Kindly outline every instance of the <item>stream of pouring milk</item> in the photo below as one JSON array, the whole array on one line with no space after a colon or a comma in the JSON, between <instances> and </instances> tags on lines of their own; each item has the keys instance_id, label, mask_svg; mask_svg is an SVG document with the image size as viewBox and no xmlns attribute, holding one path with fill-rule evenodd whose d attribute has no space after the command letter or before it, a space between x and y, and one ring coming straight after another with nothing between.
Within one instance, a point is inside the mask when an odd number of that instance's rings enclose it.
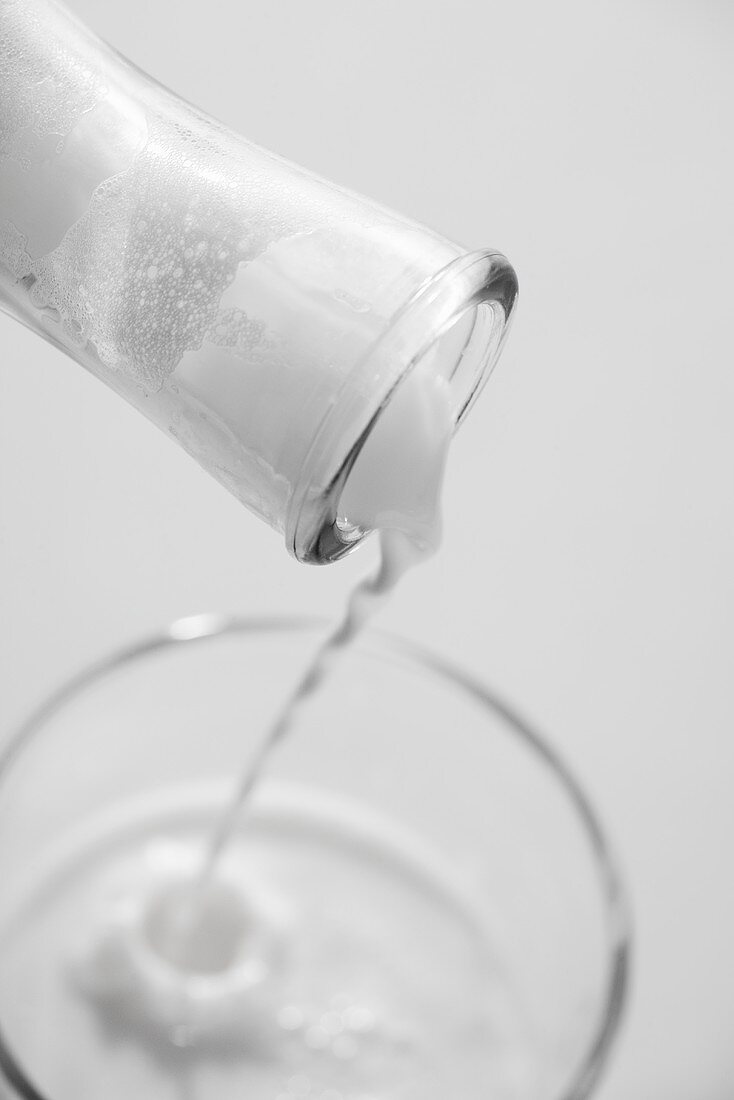
<instances>
[{"instance_id":1,"label":"stream of pouring milk","mask_svg":"<svg viewBox=\"0 0 734 1100\"><path fill-rule=\"evenodd\" d=\"M439 374L427 372L425 362L398 390L368 438L349 479L341 503L343 513L352 524L379 532L380 561L376 572L359 583L351 593L343 615L319 648L285 703L253 760L248 764L234 800L216 830L205 860L203 879L207 882L274 750L294 728L302 709L327 680L336 663L347 653L350 645L386 600L406 570L424 560L437 550L441 539L441 493L444 471L454 425L448 382Z\"/></svg>"},{"instance_id":2,"label":"stream of pouring milk","mask_svg":"<svg viewBox=\"0 0 734 1100\"><path fill-rule=\"evenodd\" d=\"M379 533L379 561L375 572L358 583L349 596L342 616L317 649L243 772L235 794L209 837L198 872L190 876L189 884L176 882L156 896L152 907L153 939L156 951L182 973L196 973L212 959L227 960L230 940L234 941L248 924L246 892L222 890L216 874L228 845L245 825L251 797L263 778L274 752L289 735L296 733L299 716L317 690L328 690L328 681L338 662L348 655L350 645L389 596L405 572L437 551L441 535L441 489L454 423L448 382L433 366L431 353L397 390L371 432L351 472L340 502L341 515L351 524Z\"/></svg>"}]
</instances>

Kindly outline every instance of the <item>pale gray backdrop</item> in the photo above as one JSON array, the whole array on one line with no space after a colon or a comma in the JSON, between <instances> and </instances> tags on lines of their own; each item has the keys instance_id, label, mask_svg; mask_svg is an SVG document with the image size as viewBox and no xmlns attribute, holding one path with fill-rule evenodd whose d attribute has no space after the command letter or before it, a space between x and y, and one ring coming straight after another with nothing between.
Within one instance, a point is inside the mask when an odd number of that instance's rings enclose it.
<instances>
[{"instance_id":1,"label":"pale gray backdrop","mask_svg":"<svg viewBox=\"0 0 734 1100\"><path fill-rule=\"evenodd\" d=\"M633 1003L618 1055L599 1096L606 1100L729 1100L734 1093L734 746L732 680L734 381L732 350L734 9L726 3L511 4L473 0L217 0L73 0L73 9L140 66L252 139L470 244L504 249L519 271L523 296L514 332L494 380L455 445L446 496L446 539L441 557L405 583L383 623L436 646L491 680L553 736L591 788L616 839L636 897L638 943ZM118 398L18 325L0 316L1 722L3 731L51 685L96 654L183 613L202 610L335 612L350 582L366 567L372 551L321 572L294 563L274 536Z\"/></svg>"}]
</instances>

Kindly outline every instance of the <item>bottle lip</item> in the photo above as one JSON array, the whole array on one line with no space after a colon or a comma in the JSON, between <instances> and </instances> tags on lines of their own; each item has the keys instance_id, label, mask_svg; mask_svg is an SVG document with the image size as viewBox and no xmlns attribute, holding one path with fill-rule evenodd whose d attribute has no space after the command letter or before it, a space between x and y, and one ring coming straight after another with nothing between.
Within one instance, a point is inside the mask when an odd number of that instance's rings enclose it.
<instances>
[{"instance_id":1,"label":"bottle lip","mask_svg":"<svg viewBox=\"0 0 734 1100\"><path fill-rule=\"evenodd\" d=\"M369 532L345 527L339 523L338 508L341 494L354 462L376 422L400 385L432 345L472 309L476 312L472 330L450 378L457 427L462 422L492 372L507 335L517 299L518 285L514 270L502 253L487 249L468 253L455 259L426 281L395 315L388 327L344 382L321 421L305 459L301 475L291 497L286 518L286 544L290 552L302 562L320 565L336 561L354 549Z\"/></svg>"}]
</instances>

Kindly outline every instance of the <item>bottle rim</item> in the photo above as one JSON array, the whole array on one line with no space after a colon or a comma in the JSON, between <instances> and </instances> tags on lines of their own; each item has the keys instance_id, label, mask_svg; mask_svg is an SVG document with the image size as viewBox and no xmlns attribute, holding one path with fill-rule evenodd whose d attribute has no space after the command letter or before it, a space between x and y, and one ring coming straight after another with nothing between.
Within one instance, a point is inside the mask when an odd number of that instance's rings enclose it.
<instances>
[{"instance_id":1,"label":"bottle rim","mask_svg":"<svg viewBox=\"0 0 734 1100\"><path fill-rule=\"evenodd\" d=\"M428 351L460 321L470 315L473 322L462 350L455 358L449 379L456 426L462 423L492 372L507 337L518 294L517 276L504 254L486 249L460 255L425 282L395 315L386 330L344 382L321 421L306 456L301 474L288 505L285 534L287 549L301 562L316 564L332 563L353 550L370 531L346 525L339 514L339 500L354 463L372 430L400 386Z\"/></svg>"}]
</instances>

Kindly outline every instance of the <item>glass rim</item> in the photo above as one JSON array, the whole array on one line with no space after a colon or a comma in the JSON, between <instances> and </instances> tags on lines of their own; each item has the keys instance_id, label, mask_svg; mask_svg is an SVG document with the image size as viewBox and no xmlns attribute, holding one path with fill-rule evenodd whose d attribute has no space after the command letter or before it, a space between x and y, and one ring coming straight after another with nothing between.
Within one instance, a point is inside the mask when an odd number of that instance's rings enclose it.
<instances>
[{"instance_id":1,"label":"glass rim","mask_svg":"<svg viewBox=\"0 0 734 1100\"><path fill-rule=\"evenodd\" d=\"M489 333L470 336L460 361L471 345L478 360L468 380L452 378L452 388L458 391L456 427L463 421L494 368L508 334L517 301L518 283L514 268L500 251L484 249L460 255L427 280L397 312L384 332L343 383L321 421L304 460L302 472L288 504L285 529L286 547L300 561L317 565L337 561L356 547L367 532L346 533L338 521L338 507L342 490L359 453L376 422L403 381L431 347L468 312L483 305L492 307L493 319ZM372 407L364 414L364 393L372 396Z\"/></svg>"},{"instance_id":2,"label":"glass rim","mask_svg":"<svg viewBox=\"0 0 734 1100\"><path fill-rule=\"evenodd\" d=\"M593 855L605 908L607 928L608 972L606 991L599 1020L586 1050L568 1085L553 1100L585 1100L597 1082L620 1026L628 992L632 944L632 925L629 899L617 859L590 799L557 750L510 704L476 676L425 646L382 630L368 628L355 645L364 651L373 642L378 653L393 654L459 688L501 718L507 728L547 767L564 790L586 834ZM317 616L195 614L178 619L164 629L118 649L84 667L54 690L16 729L0 752L0 796L5 775L25 746L66 703L96 681L157 652L190 643L199 643L228 636L264 633L301 633L327 627L327 620ZM28 1078L6 1041L0 1020L0 1075L22 1100L56 1100L39 1092Z\"/></svg>"}]
</instances>

